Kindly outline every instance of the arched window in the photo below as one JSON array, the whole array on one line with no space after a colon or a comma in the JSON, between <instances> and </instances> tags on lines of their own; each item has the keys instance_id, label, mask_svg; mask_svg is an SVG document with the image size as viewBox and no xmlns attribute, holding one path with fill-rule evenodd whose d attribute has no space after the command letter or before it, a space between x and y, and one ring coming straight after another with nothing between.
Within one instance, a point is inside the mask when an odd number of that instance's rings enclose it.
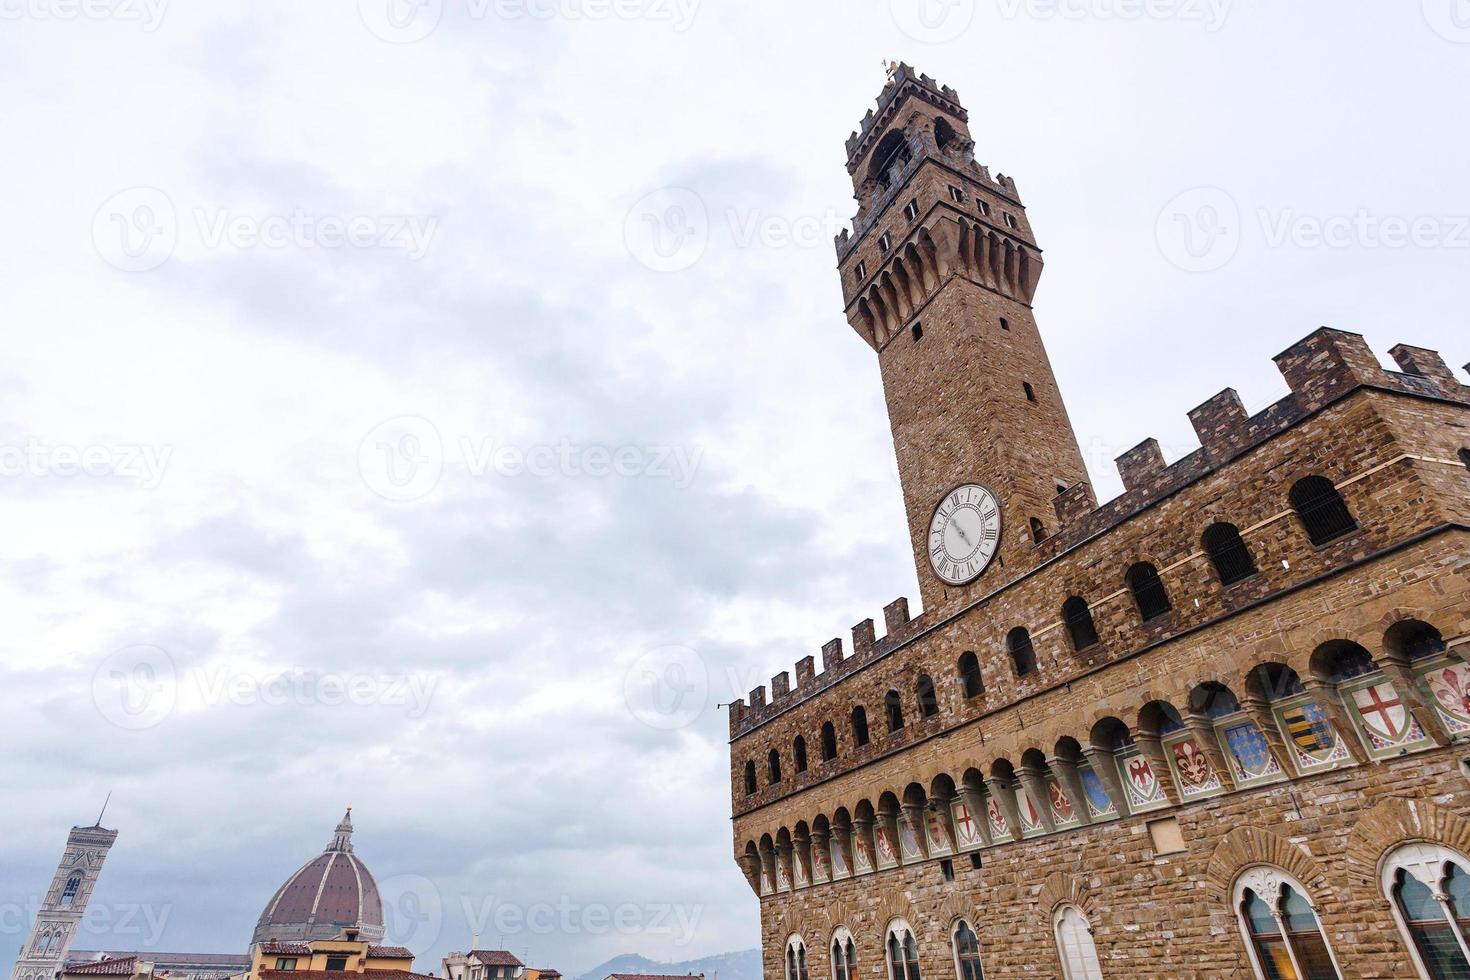
<instances>
[{"instance_id":1,"label":"arched window","mask_svg":"<svg viewBox=\"0 0 1470 980\"><path fill-rule=\"evenodd\" d=\"M799 935L794 935L788 939L786 954L786 980L809 980L807 953L805 943Z\"/></svg>"},{"instance_id":2,"label":"arched window","mask_svg":"<svg viewBox=\"0 0 1470 980\"><path fill-rule=\"evenodd\" d=\"M1125 577L1142 619L1147 621L1167 613L1172 607L1164 586L1155 566L1147 562L1139 562L1130 567Z\"/></svg>"},{"instance_id":3,"label":"arched window","mask_svg":"<svg viewBox=\"0 0 1470 980\"><path fill-rule=\"evenodd\" d=\"M1099 638L1090 609L1086 601L1078 596L1071 596L1064 605L1062 613L1074 650L1081 651L1099 642Z\"/></svg>"},{"instance_id":4,"label":"arched window","mask_svg":"<svg viewBox=\"0 0 1470 980\"><path fill-rule=\"evenodd\" d=\"M942 118L937 118L935 125L935 132L936 146L942 151L947 151L958 139L956 132L948 121Z\"/></svg>"},{"instance_id":5,"label":"arched window","mask_svg":"<svg viewBox=\"0 0 1470 980\"><path fill-rule=\"evenodd\" d=\"M937 696L933 680L926 674L919 677L916 687L917 696L921 717L926 718L934 717L940 711Z\"/></svg>"},{"instance_id":6,"label":"arched window","mask_svg":"<svg viewBox=\"0 0 1470 980\"><path fill-rule=\"evenodd\" d=\"M902 167L912 159L912 153L905 135L901 130L893 130L883 137L873 154L873 163L869 172L870 179L876 179L885 189L890 186L893 178L892 173L895 167Z\"/></svg>"},{"instance_id":7,"label":"arched window","mask_svg":"<svg viewBox=\"0 0 1470 980\"><path fill-rule=\"evenodd\" d=\"M1065 980L1102 980L1101 967L1090 925L1080 909L1072 905L1063 905L1057 910L1054 920L1055 934Z\"/></svg>"},{"instance_id":8,"label":"arched window","mask_svg":"<svg viewBox=\"0 0 1470 980\"><path fill-rule=\"evenodd\" d=\"M1306 891L1296 880L1278 869L1264 866L1247 870L1237 880L1234 892L1237 915L1256 975L1261 980L1339 980L1340 975Z\"/></svg>"},{"instance_id":9,"label":"arched window","mask_svg":"<svg viewBox=\"0 0 1470 980\"><path fill-rule=\"evenodd\" d=\"M1424 843L1407 845L1392 853L1385 863L1382 882L1385 892L1392 900L1393 911L1421 975L1432 980L1452 980L1470 975L1470 964L1464 952L1467 937L1470 933L1470 860L1442 846Z\"/></svg>"},{"instance_id":10,"label":"arched window","mask_svg":"<svg viewBox=\"0 0 1470 980\"><path fill-rule=\"evenodd\" d=\"M793 753L795 770L798 774L807 772L808 767L807 749L805 740L803 736L797 736L793 744Z\"/></svg>"},{"instance_id":11,"label":"arched window","mask_svg":"<svg viewBox=\"0 0 1470 980\"><path fill-rule=\"evenodd\" d=\"M1046 535L1045 527L1042 521L1035 517L1031 517L1029 521L1031 533L1034 543L1040 543L1045 539Z\"/></svg>"},{"instance_id":12,"label":"arched window","mask_svg":"<svg viewBox=\"0 0 1470 980\"><path fill-rule=\"evenodd\" d=\"M886 721L889 733L897 732L904 727L901 699L897 691L891 690L885 696L884 704Z\"/></svg>"},{"instance_id":13,"label":"arched window","mask_svg":"<svg viewBox=\"0 0 1470 980\"><path fill-rule=\"evenodd\" d=\"M983 980L983 971L981 965L979 943L975 932L968 922L962 919L955 923L952 936L952 943L955 955L957 980Z\"/></svg>"},{"instance_id":14,"label":"arched window","mask_svg":"<svg viewBox=\"0 0 1470 980\"><path fill-rule=\"evenodd\" d=\"M835 727L831 722L823 723L821 731L822 755L823 761L834 761L837 757L837 743L835 731Z\"/></svg>"},{"instance_id":15,"label":"arched window","mask_svg":"<svg viewBox=\"0 0 1470 980\"><path fill-rule=\"evenodd\" d=\"M1321 476L1309 476L1297 482L1290 490L1290 501L1310 539L1314 545L1321 545L1356 530L1357 525L1340 493L1331 481Z\"/></svg>"},{"instance_id":16,"label":"arched window","mask_svg":"<svg viewBox=\"0 0 1470 980\"><path fill-rule=\"evenodd\" d=\"M775 750L771 750L768 756L768 776L770 784L778 784L781 780L781 763L779 753Z\"/></svg>"},{"instance_id":17,"label":"arched window","mask_svg":"<svg viewBox=\"0 0 1470 980\"><path fill-rule=\"evenodd\" d=\"M745 787L746 795L752 795L756 793L758 788L757 781L756 765L753 760L747 761L745 769Z\"/></svg>"},{"instance_id":18,"label":"arched window","mask_svg":"<svg viewBox=\"0 0 1470 980\"><path fill-rule=\"evenodd\" d=\"M832 973L832 980L857 980L857 964L854 941L851 932L844 927L834 931L831 953Z\"/></svg>"},{"instance_id":19,"label":"arched window","mask_svg":"<svg viewBox=\"0 0 1470 980\"><path fill-rule=\"evenodd\" d=\"M72 905L78 894L81 885L82 877L74 874L67 880L60 898L60 905L64 906L68 906Z\"/></svg>"},{"instance_id":20,"label":"arched window","mask_svg":"<svg viewBox=\"0 0 1470 980\"><path fill-rule=\"evenodd\" d=\"M1445 652L1446 646L1441 633L1433 626L1418 620L1402 620L1392 625L1385 634L1384 645L1387 650L1410 662L1434 658Z\"/></svg>"},{"instance_id":21,"label":"arched window","mask_svg":"<svg viewBox=\"0 0 1470 980\"><path fill-rule=\"evenodd\" d=\"M974 652L966 652L960 658L958 664L958 670L965 699L973 699L984 692L983 679L978 658Z\"/></svg>"},{"instance_id":22,"label":"arched window","mask_svg":"<svg viewBox=\"0 0 1470 980\"><path fill-rule=\"evenodd\" d=\"M917 944L912 930L904 920L895 920L889 927L886 944L888 955L889 980L922 980L918 956Z\"/></svg>"},{"instance_id":23,"label":"arched window","mask_svg":"<svg viewBox=\"0 0 1470 980\"><path fill-rule=\"evenodd\" d=\"M1222 584L1228 587L1257 573L1257 566L1237 527L1232 524L1221 522L1208 527L1202 536L1202 544L1211 561Z\"/></svg>"},{"instance_id":24,"label":"arched window","mask_svg":"<svg viewBox=\"0 0 1470 980\"><path fill-rule=\"evenodd\" d=\"M1033 644L1029 632L1023 627L1015 627L1008 633L1006 643L1013 665L1014 670L1017 676L1024 676L1036 670L1036 658Z\"/></svg>"},{"instance_id":25,"label":"arched window","mask_svg":"<svg viewBox=\"0 0 1470 980\"><path fill-rule=\"evenodd\" d=\"M855 743L859 748L868 745L870 740L869 728L865 708L859 706L854 708L851 716Z\"/></svg>"}]
</instances>

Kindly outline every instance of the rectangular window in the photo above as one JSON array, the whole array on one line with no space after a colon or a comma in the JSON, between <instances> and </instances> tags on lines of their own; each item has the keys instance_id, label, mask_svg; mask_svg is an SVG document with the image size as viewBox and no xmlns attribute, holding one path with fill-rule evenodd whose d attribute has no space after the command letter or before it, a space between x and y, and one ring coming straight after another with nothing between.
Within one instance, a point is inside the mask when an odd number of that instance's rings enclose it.
<instances>
[{"instance_id":1,"label":"rectangular window","mask_svg":"<svg viewBox=\"0 0 1470 980\"><path fill-rule=\"evenodd\" d=\"M864 262L859 262L855 268L854 273L855 281L860 284L866 277L866 268Z\"/></svg>"},{"instance_id":2,"label":"rectangular window","mask_svg":"<svg viewBox=\"0 0 1470 980\"><path fill-rule=\"evenodd\" d=\"M297 967L297 958L278 958L275 969L286 971L295 970Z\"/></svg>"},{"instance_id":3,"label":"rectangular window","mask_svg":"<svg viewBox=\"0 0 1470 980\"><path fill-rule=\"evenodd\" d=\"M1010 327L1007 317L999 318L999 323L1002 329L1008 331Z\"/></svg>"},{"instance_id":4,"label":"rectangular window","mask_svg":"<svg viewBox=\"0 0 1470 980\"><path fill-rule=\"evenodd\" d=\"M941 870L944 882L953 882L955 878L953 863L952 859L943 859L941 862Z\"/></svg>"},{"instance_id":5,"label":"rectangular window","mask_svg":"<svg viewBox=\"0 0 1470 980\"><path fill-rule=\"evenodd\" d=\"M906 219L911 222L917 219L919 212L919 206L917 200L913 200L906 205L904 212Z\"/></svg>"},{"instance_id":6,"label":"rectangular window","mask_svg":"<svg viewBox=\"0 0 1470 980\"><path fill-rule=\"evenodd\" d=\"M982 200L978 202L980 214L983 216L989 217L991 213L990 205L985 201Z\"/></svg>"},{"instance_id":7,"label":"rectangular window","mask_svg":"<svg viewBox=\"0 0 1470 980\"><path fill-rule=\"evenodd\" d=\"M1006 211L1003 215L1004 222L1007 227L1014 229L1018 227L1018 223L1014 216L1007 212Z\"/></svg>"},{"instance_id":8,"label":"rectangular window","mask_svg":"<svg viewBox=\"0 0 1470 980\"><path fill-rule=\"evenodd\" d=\"M338 972L346 970L347 962L347 956L327 956L325 968L327 971Z\"/></svg>"},{"instance_id":9,"label":"rectangular window","mask_svg":"<svg viewBox=\"0 0 1470 980\"><path fill-rule=\"evenodd\" d=\"M954 185L949 185L948 190L952 200L957 203L963 203L965 199L964 191L960 188Z\"/></svg>"},{"instance_id":10,"label":"rectangular window","mask_svg":"<svg viewBox=\"0 0 1470 980\"><path fill-rule=\"evenodd\" d=\"M879 247L881 252L886 253L891 249L891 237L889 233L886 232L881 234L878 241Z\"/></svg>"}]
</instances>

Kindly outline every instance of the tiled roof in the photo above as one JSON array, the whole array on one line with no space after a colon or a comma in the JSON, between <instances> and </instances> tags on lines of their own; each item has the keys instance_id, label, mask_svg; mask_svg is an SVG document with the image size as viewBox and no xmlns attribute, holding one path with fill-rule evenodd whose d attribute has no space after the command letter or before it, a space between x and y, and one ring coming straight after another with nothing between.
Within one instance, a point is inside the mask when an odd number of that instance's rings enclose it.
<instances>
[{"instance_id":1,"label":"tiled roof","mask_svg":"<svg viewBox=\"0 0 1470 980\"><path fill-rule=\"evenodd\" d=\"M472 951L469 955L485 965L490 966L500 966L521 967L525 965L514 954L507 951L499 950L493 951L477 950Z\"/></svg>"},{"instance_id":2,"label":"tiled roof","mask_svg":"<svg viewBox=\"0 0 1470 980\"><path fill-rule=\"evenodd\" d=\"M93 976L131 976L136 972L137 960L134 956L125 958L109 959L68 968L64 971L68 973Z\"/></svg>"},{"instance_id":3,"label":"tiled roof","mask_svg":"<svg viewBox=\"0 0 1470 980\"><path fill-rule=\"evenodd\" d=\"M261 980L439 980L432 976L401 970L368 969L363 971L287 970L262 970L260 974Z\"/></svg>"},{"instance_id":4,"label":"tiled roof","mask_svg":"<svg viewBox=\"0 0 1470 980\"><path fill-rule=\"evenodd\" d=\"M287 956L312 956L312 949L308 943L271 941L261 944L261 951L264 955ZM372 958L407 958L412 959L414 955L411 950L401 946L368 945L367 955Z\"/></svg>"},{"instance_id":5,"label":"tiled roof","mask_svg":"<svg viewBox=\"0 0 1470 980\"><path fill-rule=\"evenodd\" d=\"M72 950L67 954L66 964L84 965L108 959L135 958L154 963L156 967L189 965L199 967L209 967L216 966L225 968L236 967L240 970L248 969L250 956L233 953L202 953L155 951L118 951Z\"/></svg>"}]
</instances>

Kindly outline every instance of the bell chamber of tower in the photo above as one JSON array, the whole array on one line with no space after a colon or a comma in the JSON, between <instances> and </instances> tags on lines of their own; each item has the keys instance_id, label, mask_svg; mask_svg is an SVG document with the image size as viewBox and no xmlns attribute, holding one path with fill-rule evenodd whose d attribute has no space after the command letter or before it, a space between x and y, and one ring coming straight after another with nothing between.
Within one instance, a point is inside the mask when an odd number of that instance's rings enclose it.
<instances>
[{"instance_id":1,"label":"bell chamber of tower","mask_svg":"<svg viewBox=\"0 0 1470 980\"><path fill-rule=\"evenodd\" d=\"M1044 262L1013 179L992 173L975 159L968 114L953 90L899 64L879 100L847 143L848 165L859 207L851 230L838 235L836 247L848 322L878 355L924 605L933 610L964 603L1025 568L1036 542L1050 534L1057 495L1069 491L1092 501L1082 457L1031 308Z\"/></svg>"}]
</instances>

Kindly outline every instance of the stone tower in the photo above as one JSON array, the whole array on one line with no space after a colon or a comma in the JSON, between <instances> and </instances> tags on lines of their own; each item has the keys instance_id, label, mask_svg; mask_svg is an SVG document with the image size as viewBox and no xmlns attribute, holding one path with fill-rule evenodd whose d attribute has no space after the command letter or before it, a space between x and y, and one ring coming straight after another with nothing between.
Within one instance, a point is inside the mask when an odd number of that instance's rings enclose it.
<instances>
[{"instance_id":1,"label":"stone tower","mask_svg":"<svg viewBox=\"0 0 1470 980\"><path fill-rule=\"evenodd\" d=\"M848 165L859 207L852 234L845 231L836 241L848 322L878 354L924 603L927 609L954 607L1022 571L1034 555L1033 542L1055 530L1054 501L1065 492L1092 506L1083 461L1031 309L1043 262L1014 181L977 163L965 109L953 91L899 64L879 100L847 145ZM1000 513L989 522L998 540L971 558L965 526L951 531L953 547L946 558L933 518L955 488L971 485L990 490ZM986 522L972 519L971 532Z\"/></svg>"},{"instance_id":2,"label":"stone tower","mask_svg":"<svg viewBox=\"0 0 1470 980\"><path fill-rule=\"evenodd\" d=\"M51 980L62 968L107 855L117 836L117 831L103 828L99 824L88 827L74 827L68 836L67 845L52 882L40 906L25 946L18 952L11 980Z\"/></svg>"}]
</instances>

